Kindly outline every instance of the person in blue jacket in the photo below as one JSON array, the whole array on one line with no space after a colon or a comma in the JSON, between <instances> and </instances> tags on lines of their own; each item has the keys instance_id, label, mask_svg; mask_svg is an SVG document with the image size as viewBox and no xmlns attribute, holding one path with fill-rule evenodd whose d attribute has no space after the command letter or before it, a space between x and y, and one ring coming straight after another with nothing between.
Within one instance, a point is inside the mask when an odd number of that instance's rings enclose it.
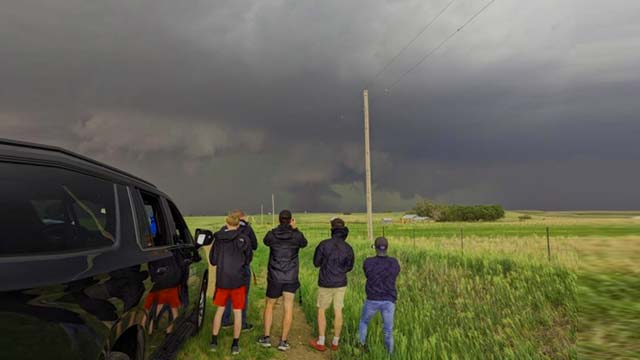
<instances>
[{"instance_id":1,"label":"person in blue jacket","mask_svg":"<svg viewBox=\"0 0 640 360\"><path fill-rule=\"evenodd\" d=\"M397 299L396 281L400 271L400 265L396 259L387 255L388 245L387 239L383 237L379 237L375 241L376 256L368 258L364 261L363 267L366 278L366 292L367 298L363 307L359 327L359 338L361 346L366 350L366 343L368 330L368 326L372 318L379 312L381 313L383 324L384 343L388 353L392 354L394 350L393 327L395 308L395 303Z\"/></svg>"}]
</instances>

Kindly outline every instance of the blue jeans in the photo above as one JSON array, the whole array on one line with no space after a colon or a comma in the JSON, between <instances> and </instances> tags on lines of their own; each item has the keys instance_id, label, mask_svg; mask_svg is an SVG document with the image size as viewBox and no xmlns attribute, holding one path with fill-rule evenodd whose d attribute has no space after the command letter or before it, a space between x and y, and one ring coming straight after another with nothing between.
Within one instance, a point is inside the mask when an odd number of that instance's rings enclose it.
<instances>
[{"instance_id":1,"label":"blue jeans","mask_svg":"<svg viewBox=\"0 0 640 360\"><path fill-rule=\"evenodd\" d=\"M363 346L366 344L368 325L372 318L379 312L381 313L383 324L384 343L389 354L392 354L394 350L393 331L393 327L395 307L395 303L388 301L378 301L366 300L363 308L359 326L359 334L360 342Z\"/></svg>"},{"instance_id":2,"label":"blue jeans","mask_svg":"<svg viewBox=\"0 0 640 360\"><path fill-rule=\"evenodd\" d=\"M242 312L242 325L245 326L246 324L246 313L248 306L248 298L251 281L251 269L248 265L245 270L248 275L248 281L246 285L246 297L245 306ZM232 306L231 299L229 299L226 305L222 320L222 324L228 325L229 324L234 324L231 318L232 310Z\"/></svg>"}]
</instances>

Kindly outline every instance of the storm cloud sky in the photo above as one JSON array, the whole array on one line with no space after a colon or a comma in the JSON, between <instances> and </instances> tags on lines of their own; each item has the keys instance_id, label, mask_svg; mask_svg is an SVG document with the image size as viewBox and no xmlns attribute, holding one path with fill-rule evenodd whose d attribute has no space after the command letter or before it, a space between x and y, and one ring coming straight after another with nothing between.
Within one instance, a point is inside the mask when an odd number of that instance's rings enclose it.
<instances>
[{"instance_id":1,"label":"storm cloud sky","mask_svg":"<svg viewBox=\"0 0 640 360\"><path fill-rule=\"evenodd\" d=\"M370 87L375 210L409 209L421 198L460 203L500 203L511 209L640 209L640 99L640 3L632 1L559 0L499 0L390 90L389 86L486 4L488 0L458 0L377 79L374 75L451 0L355 0L291 1L129 0L93 1L76 0L4 1L0 11L0 137L58 145L125 169L155 183L174 198L187 214L214 214L239 206L255 213L275 192L279 206L301 211L355 211L364 209L363 163L362 87Z\"/></svg>"}]
</instances>

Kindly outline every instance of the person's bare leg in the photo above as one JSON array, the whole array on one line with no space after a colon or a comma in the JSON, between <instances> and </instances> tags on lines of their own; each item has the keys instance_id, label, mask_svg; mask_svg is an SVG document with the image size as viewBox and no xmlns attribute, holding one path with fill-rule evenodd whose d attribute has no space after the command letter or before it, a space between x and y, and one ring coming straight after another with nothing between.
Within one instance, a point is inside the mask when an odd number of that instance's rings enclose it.
<instances>
[{"instance_id":1,"label":"person's bare leg","mask_svg":"<svg viewBox=\"0 0 640 360\"><path fill-rule=\"evenodd\" d=\"M234 325L233 338L235 339L239 339L241 333L242 327L242 310L238 310L234 309L233 311L234 319Z\"/></svg>"},{"instance_id":2,"label":"person's bare leg","mask_svg":"<svg viewBox=\"0 0 640 360\"><path fill-rule=\"evenodd\" d=\"M222 319L224 312L225 307L223 306L218 306L213 320L212 329L212 335L216 337L219 333L221 326Z\"/></svg>"},{"instance_id":3,"label":"person's bare leg","mask_svg":"<svg viewBox=\"0 0 640 360\"><path fill-rule=\"evenodd\" d=\"M264 336L270 336L270 334L273 318L273 308L277 299L273 299L267 298L265 303L264 318Z\"/></svg>"},{"instance_id":4,"label":"person's bare leg","mask_svg":"<svg viewBox=\"0 0 640 360\"><path fill-rule=\"evenodd\" d=\"M156 311L154 319L152 319L150 324L149 335L152 335L154 328L154 321L158 321L158 317L162 309L162 305L158 304L156 306Z\"/></svg>"},{"instance_id":5,"label":"person's bare leg","mask_svg":"<svg viewBox=\"0 0 640 360\"><path fill-rule=\"evenodd\" d=\"M289 331L292 323L293 313L293 305L295 293L283 292L283 302L284 312L282 326L282 340L288 340Z\"/></svg>"},{"instance_id":6,"label":"person's bare leg","mask_svg":"<svg viewBox=\"0 0 640 360\"><path fill-rule=\"evenodd\" d=\"M171 325L167 328L166 333L168 334L172 333L174 324L175 323L178 316L178 308L171 308L171 312L173 320L171 323Z\"/></svg>"},{"instance_id":7,"label":"person's bare leg","mask_svg":"<svg viewBox=\"0 0 640 360\"><path fill-rule=\"evenodd\" d=\"M319 337L323 337L325 336L326 326L326 320L325 309L319 308L318 309L317 315L318 325L318 333Z\"/></svg>"},{"instance_id":8,"label":"person's bare leg","mask_svg":"<svg viewBox=\"0 0 640 360\"><path fill-rule=\"evenodd\" d=\"M343 312L341 308L337 310L334 306L334 337L339 338L340 336L343 323Z\"/></svg>"},{"instance_id":9,"label":"person's bare leg","mask_svg":"<svg viewBox=\"0 0 640 360\"><path fill-rule=\"evenodd\" d=\"M152 328L153 324L151 322L148 324L147 325L148 316L146 311L142 318L142 324L145 324L147 327L148 334L151 335L152 333Z\"/></svg>"}]
</instances>

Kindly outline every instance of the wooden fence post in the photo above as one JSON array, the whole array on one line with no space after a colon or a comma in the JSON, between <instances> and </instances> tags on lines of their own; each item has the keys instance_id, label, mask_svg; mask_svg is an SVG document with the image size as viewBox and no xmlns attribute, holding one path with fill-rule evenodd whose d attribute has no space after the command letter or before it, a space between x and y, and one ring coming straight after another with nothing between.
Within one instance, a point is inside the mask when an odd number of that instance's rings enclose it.
<instances>
[{"instance_id":1,"label":"wooden fence post","mask_svg":"<svg viewBox=\"0 0 640 360\"><path fill-rule=\"evenodd\" d=\"M550 239L550 230L548 225L546 228L547 247L548 257L548 261L551 261L551 256Z\"/></svg>"},{"instance_id":2,"label":"wooden fence post","mask_svg":"<svg viewBox=\"0 0 640 360\"><path fill-rule=\"evenodd\" d=\"M416 238L415 229L415 224L412 229L412 233L413 243L414 249L416 246L416 241L415 236Z\"/></svg>"}]
</instances>

